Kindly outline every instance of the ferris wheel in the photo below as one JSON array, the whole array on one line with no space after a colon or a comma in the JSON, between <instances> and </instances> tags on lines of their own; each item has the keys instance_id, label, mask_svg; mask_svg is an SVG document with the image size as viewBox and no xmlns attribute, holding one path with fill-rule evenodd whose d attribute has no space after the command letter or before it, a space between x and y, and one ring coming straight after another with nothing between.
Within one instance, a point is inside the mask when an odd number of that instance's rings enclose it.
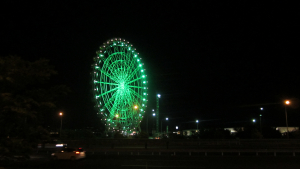
<instances>
[{"instance_id":1,"label":"ferris wheel","mask_svg":"<svg viewBox=\"0 0 300 169\"><path fill-rule=\"evenodd\" d=\"M96 100L96 106L99 110L98 113L101 117L101 119L105 124L107 131L121 130L121 131L129 133L136 131L140 128L139 125L144 116L147 103L147 81L144 66L134 46L124 39L119 38L115 38L109 40L100 47L100 50L96 52L97 56L94 58L93 71L94 97Z\"/></svg>"}]
</instances>

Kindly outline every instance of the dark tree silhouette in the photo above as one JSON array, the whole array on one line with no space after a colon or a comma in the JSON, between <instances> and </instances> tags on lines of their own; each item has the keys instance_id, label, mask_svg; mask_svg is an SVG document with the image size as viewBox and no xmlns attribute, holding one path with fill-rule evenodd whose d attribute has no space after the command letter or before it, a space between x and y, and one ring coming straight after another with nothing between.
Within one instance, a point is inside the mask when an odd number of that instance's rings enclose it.
<instances>
[{"instance_id":1,"label":"dark tree silhouette","mask_svg":"<svg viewBox=\"0 0 300 169\"><path fill-rule=\"evenodd\" d=\"M53 66L49 65L49 61L45 59L40 59L33 62L27 61L15 56L9 56L7 57L0 57L0 136L1 140L12 138L23 141L29 142L33 142L33 140L43 139L47 139L47 131L42 127L44 118L46 115L55 111L56 105L60 98L65 95L70 91L69 88L63 85L58 85L52 86L49 83L50 77L57 74Z\"/></svg>"}]
</instances>

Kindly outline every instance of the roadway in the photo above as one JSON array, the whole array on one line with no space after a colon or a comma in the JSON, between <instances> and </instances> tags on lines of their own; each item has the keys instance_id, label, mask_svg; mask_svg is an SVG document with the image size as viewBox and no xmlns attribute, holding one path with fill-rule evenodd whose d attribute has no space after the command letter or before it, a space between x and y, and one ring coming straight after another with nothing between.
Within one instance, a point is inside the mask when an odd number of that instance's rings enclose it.
<instances>
[{"instance_id":1,"label":"roadway","mask_svg":"<svg viewBox=\"0 0 300 169\"><path fill-rule=\"evenodd\" d=\"M243 154L239 156L236 153L232 154L224 154L223 156L219 153L212 153L207 155L194 153L195 154L181 153L175 154L170 152L166 152L161 154L156 153L152 155L152 153L139 154L133 152L121 153L114 152L105 154L101 153L94 153L88 152L86 159L77 161L62 160L56 161L52 161L49 154L42 153L33 155L30 160L23 162L16 162L3 168L34 168L38 169L43 168L64 169L68 168L77 169L81 169L85 168L92 169L106 168L111 169L133 169L162 168L166 169L177 168L188 168L215 169L219 168L230 169L281 169L291 169L300 168L300 156L294 156L291 154L278 154L277 156L273 156L273 154L261 154L257 156L256 154Z\"/></svg>"}]
</instances>

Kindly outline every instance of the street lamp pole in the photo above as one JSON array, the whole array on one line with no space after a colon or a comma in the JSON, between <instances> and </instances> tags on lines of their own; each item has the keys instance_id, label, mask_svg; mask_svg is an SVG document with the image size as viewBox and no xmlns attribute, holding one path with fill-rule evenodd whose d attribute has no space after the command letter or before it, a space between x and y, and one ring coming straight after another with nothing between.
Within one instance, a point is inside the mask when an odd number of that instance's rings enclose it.
<instances>
[{"instance_id":1,"label":"street lamp pole","mask_svg":"<svg viewBox=\"0 0 300 169\"><path fill-rule=\"evenodd\" d=\"M152 130L152 134L154 134L153 130L155 129L155 119L154 118L156 115L154 111L154 109L152 109L153 113L152 116L153 114L153 121Z\"/></svg>"},{"instance_id":2,"label":"street lamp pole","mask_svg":"<svg viewBox=\"0 0 300 169\"><path fill-rule=\"evenodd\" d=\"M263 122L261 120L262 114L258 115L260 116L260 131L262 132L261 122ZM263 111L263 107L261 107L260 110Z\"/></svg>"},{"instance_id":3,"label":"street lamp pole","mask_svg":"<svg viewBox=\"0 0 300 169\"><path fill-rule=\"evenodd\" d=\"M167 123L166 128L166 134L168 137L168 123ZM168 118L167 116L166 121L168 122Z\"/></svg>"},{"instance_id":4,"label":"street lamp pole","mask_svg":"<svg viewBox=\"0 0 300 169\"><path fill-rule=\"evenodd\" d=\"M61 111L59 114L61 118L60 133L60 137L61 137L62 125L62 119L63 113Z\"/></svg>"},{"instance_id":5,"label":"street lamp pole","mask_svg":"<svg viewBox=\"0 0 300 169\"><path fill-rule=\"evenodd\" d=\"M285 111L286 121L287 135L287 139L289 139L289 135L288 126L287 114L287 110L286 106L290 104L290 102L291 101L287 100L285 102Z\"/></svg>"},{"instance_id":6,"label":"street lamp pole","mask_svg":"<svg viewBox=\"0 0 300 169\"><path fill-rule=\"evenodd\" d=\"M199 120L196 120L197 128L197 132L198 130L198 126Z\"/></svg>"},{"instance_id":7,"label":"street lamp pole","mask_svg":"<svg viewBox=\"0 0 300 169\"><path fill-rule=\"evenodd\" d=\"M157 94L156 103L156 131L158 135L159 138L159 100L161 96L160 94Z\"/></svg>"},{"instance_id":8,"label":"street lamp pole","mask_svg":"<svg viewBox=\"0 0 300 169\"><path fill-rule=\"evenodd\" d=\"M260 116L260 130L262 133L261 121L262 114L258 115Z\"/></svg>"}]
</instances>

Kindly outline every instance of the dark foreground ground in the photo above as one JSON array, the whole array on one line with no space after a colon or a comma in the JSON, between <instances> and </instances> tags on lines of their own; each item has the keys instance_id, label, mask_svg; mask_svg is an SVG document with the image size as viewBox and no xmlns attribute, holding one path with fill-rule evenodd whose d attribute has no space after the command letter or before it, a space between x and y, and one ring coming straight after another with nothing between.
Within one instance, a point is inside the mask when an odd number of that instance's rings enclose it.
<instances>
[{"instance_id":1,"label":"dark foreground ground","mask_svg":"<svg viewBox=\"0 0 300 169\"><path fill-rule=\"evenodd\" d=\"M194 153L190 155L186 153L178 153L174 155L174 153L162 153L159 155L158 153L138 154L136 152L120 153L112 152L114 153L88 153L86 159L82 160L74 161L65 160L53 161L50 158L50 154L43 154L41 153L33 155L30 160L21 162L15 162L11 164L3 166L3 168L33 168L40 169L44 168L55 169L94 169L136 169L159 168L167 169L176 168L200 168L215 169L219 168L230 169L257 169L255 168L264 169L296 169L300 168L300 156L294 156L291 154L280 153L275 156L272 154L261 154L257 155L252 153L245 153L240 155L229 153L221 155L222 154L210 152L206 155L202 153Z\"/></svg>"},{"instance_id":2,"label":"dark foreground ground","mask_svg":"<svg viewBox=\"0 0 300 169\"><path fill-rule=\"evenodd\" d=\"M164 168L162 169L185 168L189 169L196 168L217 169L221 168L226 169L300 169L300 140L184 140L172 140L168 141L162 140L96 140L95 142L81 141L68 141L68 147L82 147L87 151L87 155L86 159L77 161L62 160L56 161L51 161L51 152L57 151L56 149L46 148L38 148L33 151L29 160L21 161L10 161L5 164L0 160L0 169L24 169L76 169L137 169Z\"/></svg>"}]
</instances>

